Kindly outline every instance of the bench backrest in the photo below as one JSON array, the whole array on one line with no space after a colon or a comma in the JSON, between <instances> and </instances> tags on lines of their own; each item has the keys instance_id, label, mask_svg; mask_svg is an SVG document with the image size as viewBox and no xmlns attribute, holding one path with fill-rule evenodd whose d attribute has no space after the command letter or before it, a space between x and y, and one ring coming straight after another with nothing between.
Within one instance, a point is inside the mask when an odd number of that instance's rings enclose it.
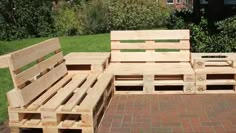
<instances>
[{"instance_id":1,"label":"bench backrest","mask_svg":"<svg viewBox=\"0 0 236 133\"><path fill-rule=\"evenodd\" d=\"M190 44L189 40L190 38L190 34L189 30L138 30L136 31L111 31L111 62L167 62L189 62L190 60ZM136 50L136 52L129 52L132 50ZM137 52L137 50L141 50L144 52Z\"/></svg>"},{"instance_id":2,"label":"bench backrest","mask_svg":"<svg viewBox=\"0 0 236 133\"><path fill-rule=\"evenodd\" d=\"M63 56L58 38L53 38L27 48L11 53L9 57L9 65L15 89L19 92L22 98L22 103L23 105L27 105L29 103L43 92L50 87L57 81L64 76L67 72L66 66L64 62Z\"/></svg>"}]
</instances>

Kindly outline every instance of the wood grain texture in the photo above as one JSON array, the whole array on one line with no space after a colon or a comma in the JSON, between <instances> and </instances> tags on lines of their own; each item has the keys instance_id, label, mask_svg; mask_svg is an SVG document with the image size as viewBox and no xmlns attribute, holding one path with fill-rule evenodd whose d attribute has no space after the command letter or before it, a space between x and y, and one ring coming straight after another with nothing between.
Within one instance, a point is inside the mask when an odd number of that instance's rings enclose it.
<instances>
[{"instance_id":1,"label":"wood grain texture","mask_svg":"<svg viewBox=\"0 0 236 133\"><path fill-rule=\"evenodd\" d=\"M32 62L37 60L38 59L42 58L44 56L48 55L48 54L57 50L60 49L60 45L59 40L58 38L53 38L32 46L18 51L11 54L10 57L10 64L13 70L16 70L26 65L27 65Z\"/></svg>"},{"instance_id":2,"label":"wood grain texture","mask_svg":"<svg viewBox=\"0 0 236 133\"><path fill-rule=\"evenodd\" d=\"M111 31L111 40L167 40L171 39L175 40L186 39L190 39L190 31L188 30L140 30L136 31Z\"/></svg>"},{"instance_id":3,"label":"wood grain texture","mask_svg":"<svg viewBox=\"0 0 236 133\"><path fill-rule=\"evenodd\" d=\"M46 74L41 77L37 80L27 86L21 90L20 90L23 100L23 106L28 104L29 103L40 94L45 90L47 89L54 83L62 77L67 73L67 69L66 68L65 63L62 63L62 64L58 66Z\"/></svg>"},{"instance_id":4,"label":"wood grain texture","mask_svg":"<svg viewBox=\"0 0 236 133\"><path fill-rule=\"evenodd\" d=\"M160 61L164 62L173 61L190 61L189 53L171 52L113 52L111 56L111 61L116 62L121 62L121 61L126 62L130 62L147 61Z\"/></svg>"}]
</instances>

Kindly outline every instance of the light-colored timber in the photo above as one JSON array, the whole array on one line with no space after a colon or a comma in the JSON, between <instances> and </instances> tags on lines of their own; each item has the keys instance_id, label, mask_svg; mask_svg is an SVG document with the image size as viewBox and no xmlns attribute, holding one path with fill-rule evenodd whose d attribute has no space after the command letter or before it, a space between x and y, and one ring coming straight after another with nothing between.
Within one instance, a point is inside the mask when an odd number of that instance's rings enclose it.
<instances>
[{"instance_id":1,"label":"light-colored timber","mask_svg":"<svg viewBox=\"0 0 236 133\"><path fill-rule=\"evenodd\" d=\"M191 56L191 62L193 66L195 72L196 80L196 93L200 94L213 93L235 93L236 78L236 54L234 53L192 53Z\"/></svg>"},{"instance_id":2,"label":"light-colored timber","mask_svg":"<svg viewBox=\"0 0 236 133\"><path fill-rule=\"evenodd\" d=\"M98 71L102 72L103 71L107 68L110 60L110 53L106 52L99 52L101 53L95 52L81 52L77 53L70 53L63 58L67 61L66 62L67 67L70 71L73 70L81 70L79 69L84 68L85 70Z\"/></svg>"},{"instance_id":3,"label":"light-colored timber","mask_svg":"<svg viewBox=\"0 0 236 133\"><path fill-rule=\"evenodd\" d=\"M33 130L30 132L34 132L34 129L40 130L44 133L56 133L63 132L63 130L75 130L80 131L83 133L96 133L100 122L107 107L113 95L114 86L113 81L113 74L109 73L102 73L103 69L108 66L110 55L109 53L93 53L95 54L83 53L79 54L79 56L75 53L69 54L70 61L76 60L77 64L81 59L81 62L77 65L90 63L93 69L90 71L68 71L66 65L65 60L63 56L58 38L53 38L27 48L0 57L0 64L2 68L9 67L14 84L14 89L10 90L7 94L9 105L8 109L9 119L9 125L12 132L20 132L20 130ZM98 59L99 63L93 63Z\"/></svg>"},{"instance_id":4,"label":"light-colored timber","mask_svg":"<svg viewBox=\"0 0 236 133\"><path fill-rule=\"evenodd\" d=\"M194 72L192 67L190 63L190 41L189 43L190 35L189 30L141 30L137 31L111 31L111 62L109 66L106 71L115 75L115 79L114 83L116 87L115 90L115 94L183 94L193 94L195 91L195 81ZM163 86L168 86L177 87L177 90L172 90L168 88L162 90ZM126 89L119 89L119 87L128 88ZM142 52L137 52L137 50L142 50Z\"/></svg>"},{"instance_id":5,"label":"light-colored timber","mask_svg":"<svg viewBox=\"0 0 236 133\"><path fill-rule=\"evenodd\" d=\"M84 133L96 133L108 105L111 99L114 94L213 94L220 94L225 93L230 94L235 93L236 85L236 53L190 53L190 35L189 30L140 30L138 31L111 31L111 53L88 53L90 52L71 53L64 57L60 45L59 39L55 38L47 40L32 46L6 55L0 56L0 68L4 68L9 67L14 85L14 89L10 90L7 94L8 104L9 124L11 132L18 133L22 130L30 130L31 133L35 130L42 130L43 133L62 133L65 131L75 130Z\"/></svg>"}]
</instances>

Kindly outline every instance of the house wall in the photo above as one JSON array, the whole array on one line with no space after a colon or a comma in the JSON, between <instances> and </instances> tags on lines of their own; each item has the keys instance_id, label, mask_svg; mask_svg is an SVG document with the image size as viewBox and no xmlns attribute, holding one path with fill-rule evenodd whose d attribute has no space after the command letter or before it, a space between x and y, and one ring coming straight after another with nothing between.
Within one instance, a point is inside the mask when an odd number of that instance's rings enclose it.
<instances>
[{"instance_id":1,"label":"house wall","mask_svg":"<svg viewBox=\"0 0 236 133\"><path fill-rule=\"evenodd\" d=\"M177 0L173 0L173 4L168 4L167 1L168 0L166 0L166 4L171 5L172 5L177 9L188 8L192 8L193 4L193 0L180 0L180 3L177 2Z\"/></svg>"}]
</instances>

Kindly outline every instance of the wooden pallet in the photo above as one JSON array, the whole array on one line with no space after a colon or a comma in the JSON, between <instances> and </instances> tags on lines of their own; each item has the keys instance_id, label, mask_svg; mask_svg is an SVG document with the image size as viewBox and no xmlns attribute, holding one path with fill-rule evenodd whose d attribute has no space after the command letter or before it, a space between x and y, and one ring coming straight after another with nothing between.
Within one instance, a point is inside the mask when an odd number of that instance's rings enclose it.
<instances>
[{"instance_id":1,"label":"wooden pallet","mask_svg":"<svg viewBox=\"0 0 236 133\"><path fill-rule=\"evenodd\" d=\"M115 77L116 94L158 94L190 94L194 93L195 85L194 72L192 67L190 63L190 55L189 30L144 30L139 31L111 31L111 62L107 70L109 72L114 74L116 78ZM141 50L141 52L131 52L134 51Z\"/></svg>"},{"instance_id":2,"label":"wooden pallet","mask_svg":"<svg viewBox=\"0 0 236 133\"><path fill-rule=\"evenodd\" d=\"M55 127L57 128L53 127L43 127L45 128L38 127L34 127L32 128L10 128L10 133L91 133L94 131L90 128L76 129L62 129Z\"/></svg>"},{"instance_id":3,"label":"wooden pallet","mask_svg":"<svg viewBox=\"0 0 236 133\"><path fill-rule=\"evenodd\" d=\"M57 133L61 130L65 130L72 129L84 132L95 133L99 125L100 121L113 94L113 75L108 73L102 73L98 71L95 71L88 73L81 72L73 73L67 71L66 67L60 47L59 39L51 39L38 44L12 53L3 58L8 64L4 66L9 66L15 88L7 93L7 96L9 104L8 113L9 111L9 125L16 133L20 128L24 130L35 129L42 129L44 133L53 132Z\"/></svg>"},{"instance_id":4,"label":"wooden pallet","mask_svg":"<svg viewBox=\"0 0 236 133\"><path fill-rule=\"evenodd\" d=\"M77 53L70 53L63 58L66 60L67 69L70 71L82 71L80 70L98 71L102 72L103 71L108 67L110 58L110 53L106 52L99 52L101 53L93 52L81 52Z\"/></svg>"},{"instance_id":5,"label":"wooden pallet","mask_svg":"<svg viewBox=\"0 0 236 133\"><path fill-rule=\"evenodd\" d=\"M59 130L66 129L73 129L84 130L91 129L91 131L95 132L99 125L101 119L108 105L113 94L113 84L112 75L108 74L104 74L100 75L97 73L92 73L88 75L80 75L79 77L68 75L66 76L57 84L47 91L41 96L29 105L23 108L14 108L10 107L8 108L9 116L9 123L10 127L16 127L25 129L28 128L44 128L50 126L54 128ZM52 95L53 89L60 87L54 95Z\"/></svg>"},{"instance_id":6,"label":"wooden pallet","mask_svg":"<svg viewBox=\"0 0 236 133\"><path fill-rule=\"evenodd\" d=\"M164 63L160 64L156 63L132 63L128 64L124 63L117 64L115 63L111 63L107 71L114 74L115 75L115 79L114 83L116 87L115 94L146 94L144 93L153 94L185 94L183 93L189 94L194 93L195 86L194 81L195 81L194 72L191 68L190 64L186 63ZM167 71L163 71L164 69L169 70Z\"/></svg>"},{"instance_id":7,"label":"wooden pallet","mask_svg":"<svg viewBox=\"0 0 236 133\"><path fill-rule=\"evenodd\" d=\"M10 127L27 128L44 128L50 126L55 128L59 130L66 129L73 129L84 130L91 129L94 133L99 125L101 119L106 109L113 94L113 84L112 75L108 74L104 74L98 77L99 74L95 73L96 74L82 75L79 77L72 77L69 82L65 80L64 81L69 83L64 84L55 94L48 98L45 97L53 91L51 89L45 92L46 93L34 101L29 106L22 108L14 108L10 107L8 108L9 116L9 123ZM38 105L39 101L42 101L41 105ZM64 79L68 79L69 79L67 75ZM75 87L79 85L79 88ZM55 89L55 86L51 87ZM69 89L73 87L75 89Z\"/></svg>"},{"instance_id":8,"label":"wooden pallet","mask_svg":"<svg viewBox=\"0 0 236 133\"><path fill-rule=\"evenodd\" d=\"M236 54L234 53L192 53L192 57L191 61L193 65L196 76L196 93L202 94L209 93L235 93L236 77L235 79L236 69Z\"/></svg>"}]
</instances>

